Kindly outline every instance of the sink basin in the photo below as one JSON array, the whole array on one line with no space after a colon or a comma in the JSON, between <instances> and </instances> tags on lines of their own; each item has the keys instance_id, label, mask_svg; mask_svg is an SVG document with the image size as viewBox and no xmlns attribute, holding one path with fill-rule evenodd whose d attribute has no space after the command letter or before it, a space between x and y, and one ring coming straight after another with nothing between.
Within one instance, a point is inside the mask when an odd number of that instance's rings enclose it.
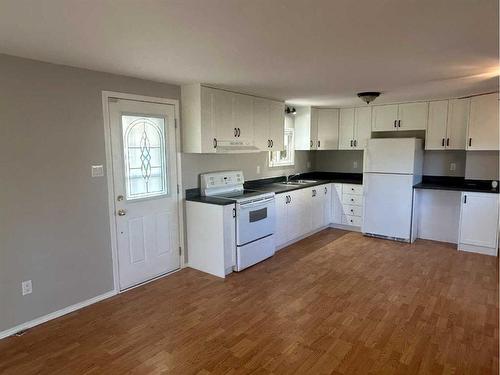
<instances>
[{"instance_id":1,"label":"sink basin","mask_svg":"<svg viewBox=\"0 0 500 375\"><path fill-rule=\"evenodd\" d=\"M304 185L318 182L315 180L295 180L293 181L281 182L281 184L288 185Z\"/></svg>"}]
</instances>

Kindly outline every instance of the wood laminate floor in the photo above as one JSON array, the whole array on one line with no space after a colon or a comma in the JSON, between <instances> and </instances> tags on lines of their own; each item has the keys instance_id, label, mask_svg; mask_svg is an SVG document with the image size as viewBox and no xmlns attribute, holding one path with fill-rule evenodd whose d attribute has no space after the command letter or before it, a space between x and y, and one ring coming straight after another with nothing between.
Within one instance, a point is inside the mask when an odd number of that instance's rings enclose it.
<instances>
[{"instance_id":1,"label":"wood laminate floor","mask_svg":"<svg viewBox=\"0 0 500 375\"><path fill-rule=\"evenodd\" d=\"M272 258L245 271L222 280L191 269L187 269L29 330L25 335L0 340L0 374L148 374L152 373L191 374L498 374L498 271L496 258L456 251L452 245L420 240L411 245L364 237L360 234L328 229L284 249Z\"/></svg>"}]
</instances>

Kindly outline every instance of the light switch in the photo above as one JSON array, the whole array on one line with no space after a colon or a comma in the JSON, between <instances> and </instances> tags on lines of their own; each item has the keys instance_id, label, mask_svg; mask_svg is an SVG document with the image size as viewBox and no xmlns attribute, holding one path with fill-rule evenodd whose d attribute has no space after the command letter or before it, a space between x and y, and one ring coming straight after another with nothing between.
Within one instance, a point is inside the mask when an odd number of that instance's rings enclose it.
<instances>
[{"instance_id":1,"label":"light switch","mask_svg":"<svg viewBox=\"0 0 500 375\"><path fill-rule=\"evenodd\" d=\"M104 176L104 174L103 165L92 165L91 170L91 176L94 177L100 177Z\"/></svg>"},{"instance_id":2,"label":"light switch","mask_svg":"<svg viewBox=\"0 0 500 375\"><path fill-rule=\"evenodd\" d=\"M353 169L357 169L358 167L358 162L357 161L353 161Z\"/></svg>"},{"instance_id":3,"label":"light switch","mask_svg":"<svg viewBox=\"0 0 500 375\"><path fill-rule=\"evenodd\" d=\"M261 169L260 165L257 165L256 169L256 173L259 174L261 173Z\"/></svg>"},{"instance_id":4,"label":"light switch","mask_svg":"<svg viewBox=\"0 0 500 375\"><path fill-rule=\"evenodd\" d=\"M450 163L450 171L455 171L456 169L456 163L452 163L454 162Z\"/></svg>"}]
</instances>

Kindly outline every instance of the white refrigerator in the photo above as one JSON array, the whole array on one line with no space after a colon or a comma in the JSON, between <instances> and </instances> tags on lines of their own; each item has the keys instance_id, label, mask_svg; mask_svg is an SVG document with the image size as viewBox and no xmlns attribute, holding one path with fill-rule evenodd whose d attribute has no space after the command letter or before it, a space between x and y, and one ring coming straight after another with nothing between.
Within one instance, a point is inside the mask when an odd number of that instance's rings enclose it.
<instances>
[{"instance_id":1,"label":"white refrigerator","mask_svg":"<svg viewBox=\"0 0 500 375\"><path fill-rule=\"evenodd\" d=\"M378 139L370 139L364 153L363 181L364 201L362 230L363 234L407 242L412 242L413 186L421 181L423 162L423 140L415 138L382 138Z\"/></svg>"}]
</instances>

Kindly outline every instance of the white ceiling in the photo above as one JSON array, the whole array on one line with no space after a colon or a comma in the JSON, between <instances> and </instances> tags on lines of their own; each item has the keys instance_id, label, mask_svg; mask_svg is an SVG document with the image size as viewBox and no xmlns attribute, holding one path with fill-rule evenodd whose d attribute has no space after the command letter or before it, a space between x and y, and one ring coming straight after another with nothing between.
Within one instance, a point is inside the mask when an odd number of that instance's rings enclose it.
<instances>
[{"instance_id":1,"label":"white ceiling","mask_svg":"<svg viewBox=\"0 0 500 375\"><path fill-rule=\"evenodd\" d=\"M285 99L291 103L340 106L360 103L355 94L360 91L376 90L384 92L377 103L405 100L452 97L496 90L498 83L498 0L178 0L0 0L0 52L44 61L172 83L202 82L270 97Z\"/></svg>"}]
</instances>

